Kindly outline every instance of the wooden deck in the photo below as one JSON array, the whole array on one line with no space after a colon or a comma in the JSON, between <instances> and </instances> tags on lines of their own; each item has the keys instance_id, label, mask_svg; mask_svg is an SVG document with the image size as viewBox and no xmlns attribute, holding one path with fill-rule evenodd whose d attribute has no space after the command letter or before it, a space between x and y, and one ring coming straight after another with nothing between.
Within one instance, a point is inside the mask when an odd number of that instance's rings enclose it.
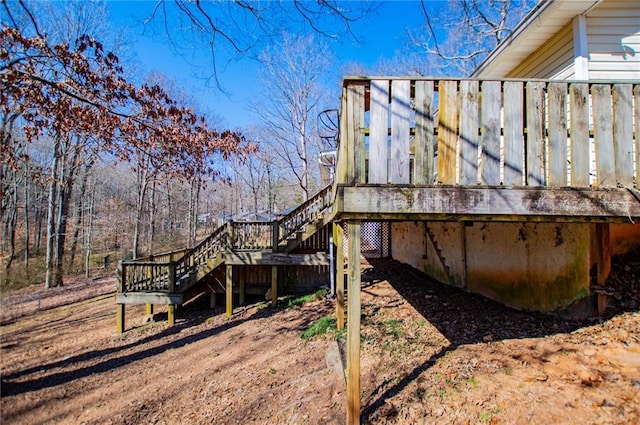
<instances>
[{"instance_id":1,"label":"wooden deck","mask_svg":"<svg viewBox=\"0 0 640 425\"><path fill-rule=\"evenodd\" d=\"M586 221L634 220L640 216L640 192L638 188L640 161L638 130L640 119L640 82L609 83L597 82L440 80L397 78L347 78L344 82L337 176L337 217L345 219L418 219Z\"/></svg>"},{"instance_id":2,"label":"wooden deck","mask_svg":"<svg viewBox=\"0 0 640 425\"><path fill-rule=\"evenodd\" d=\"M271 297L274 304L277 296L277 266L329 266L327 253L294 253L295 249L315 235L317 231L330 223L332 219L331 209L333 194L331 187L327 186L286 216L272 222L227 222L192 249L176 251L123 262L119 266L119 283L116 295L117 313L117 332L122 333L125 327L124 316L124 304L167 304L170 309L169 320L172 325L175 306L182 304L199 292L193 289L205 278L218 269L224 269L226 274L224 288L226 295L227 315L231 316L233 308L232 296L234 291L232 278L234 266L271 266ZM244 288L240 288L241 301L244 296Z\"/></svg>"},{"instance_id":3,"label":"wooden deck","mask_svg":"<svg viewBox=\"0 0 640 425\"><path fill-rule=\"evenodd\" d=\"M595 222L635 222L640 219L640 82L585 82L502 80L476 80L393 78L355 78L344 79L336 176L335 219L345 222L348 235L347 260L348 307L347 313L347 424L357 424L360 420L360 239L363 220L400 220ZM337 286L337 315L340 324L344 314L344 288ZM606 268L608 252L598 263L598 281ZM596 233L608 235L608 227L598 227ZM602 238L602 252L608 251Z\"/></svg>"}]
</instances>

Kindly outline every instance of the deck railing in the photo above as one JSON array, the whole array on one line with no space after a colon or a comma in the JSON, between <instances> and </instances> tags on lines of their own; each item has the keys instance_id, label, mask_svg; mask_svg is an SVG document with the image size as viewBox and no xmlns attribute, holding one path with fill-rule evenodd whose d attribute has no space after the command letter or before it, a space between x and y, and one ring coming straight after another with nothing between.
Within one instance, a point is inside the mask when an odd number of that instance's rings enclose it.
<instances>
[{"instance_id":1,"label":"deck railing","mask_svg":"<svg viewBox=\"0 0 640 425\"><path fill-rule=\"evenodd\" d=\"M272 222L236 222L230 221L221 226L205 239L192 249L179 251L122 262L118 273L120 281L118 289L119 293L143 291L174 293L179 286L192 282L191 277L198 273L198 267L230 250L267 250L272 249L309 223L313 222L319 215L331 205L332 199L331 187L327 186L286 216Z\"/></svg>"},{"instance_id":2,"label":"deck railing","mask_svg":"<svg viewBox=\"0 0 640 425\"><path fill-rule=\"evenodd\" d=\"M586 82L503 80L497 81L382 78L347 78L344 83L338 157L337 182L341 184L387 184L588 187L638 187L640 166L639 124L640 120L640 82Z\"/></svg>"}]
</instances>

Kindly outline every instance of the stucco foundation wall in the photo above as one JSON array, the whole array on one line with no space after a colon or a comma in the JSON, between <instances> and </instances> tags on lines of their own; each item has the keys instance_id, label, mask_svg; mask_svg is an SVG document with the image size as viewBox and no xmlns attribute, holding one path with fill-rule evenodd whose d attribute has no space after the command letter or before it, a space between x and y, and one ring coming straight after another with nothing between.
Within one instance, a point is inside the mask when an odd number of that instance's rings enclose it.
<instances>
[{"instance_id":1,"label":"stucco foundation wall","mask_svg":"<svg viewBox=\"0 0 640 425\"><path fill-rule=\"evenodd\" d=\"M550 312L565 308L577 301L589 297L590 276L589 272L592 225L585 224L533 223L476 223L466 228L467 242L467 289L517 308Z\"/></svg>"},{"instance_id":2,"label":"stucco foundation wall","mask_svg":"<svg viewBox=\"0 0 640 425\"><path fill-rule=\"evenodd\" d=\"M563 309L581 300L588 304L590 276L589 271L591 262L590 253L593 225L584 224L530 223L473 223L441 222L404 222L392 224L392 253L394 258L417 268L442 282L465 288L516 308L549 312Z\"/></svg>"}]
</instances>

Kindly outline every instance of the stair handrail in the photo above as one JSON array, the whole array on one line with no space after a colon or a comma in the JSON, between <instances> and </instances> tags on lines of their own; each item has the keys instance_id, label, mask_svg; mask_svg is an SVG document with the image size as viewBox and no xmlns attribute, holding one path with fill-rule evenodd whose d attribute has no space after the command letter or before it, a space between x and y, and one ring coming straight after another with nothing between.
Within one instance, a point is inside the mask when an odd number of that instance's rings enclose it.
<instances>
[{"instance_id":1,"label":"stair handrail","mask_svg":"<svg viewBox=\"0 0 640 425\"><path fill-rule=\"evenodd\" d=\"M330 184L320 190L313 196L301 204L295 209L277 221L277 228L278 244L286 240L292 235L317 218L323 212L333 204L333 198L332 185Z\"/></svg>"}]
</instances>

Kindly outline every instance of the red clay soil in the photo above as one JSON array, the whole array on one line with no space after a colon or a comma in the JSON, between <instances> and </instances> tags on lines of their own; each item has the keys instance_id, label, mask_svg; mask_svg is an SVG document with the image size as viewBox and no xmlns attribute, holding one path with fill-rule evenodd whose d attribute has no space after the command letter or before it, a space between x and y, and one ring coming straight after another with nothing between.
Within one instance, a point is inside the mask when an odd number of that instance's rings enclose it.
<instances>
[{"instance_id":1,"label":"red clay soil","mask_svg":"<svg viewBox=\"0 0 640 425\"><path fill-rule=\"evenodd\" d=\"M2 301L1 352L1 422L9 424L138 424L143 423L192 424L339 424L345 422L346 396L335 331L306 340L300 334L316 321L333 313L333 301L322 300L295 307L271 309L261 302L237 309L232 319L225 319L222 309L208 310L203 300L178 310L176 327L167 327L165 310L155 312L155 321L145 317L144 306L127 308L127 331L122 337L115 334L114 280L85 284L88 298L77 301L78 291L60 290L51 308L25 309L34 292L5 296ZM364 266L362 293L362 424L420 424L467 423L518 424L541 423L576 424L640 424L640 318L636 292L640 271L639 257L628 257L625 263L615 264L613 281L620 296L615 298L607 317L576 321L515 311L483 298L435 283L414 269L391 260L376 260ZM92 296L88 288L93 289L108 295Z\"/></svg>"}]
</instances>

